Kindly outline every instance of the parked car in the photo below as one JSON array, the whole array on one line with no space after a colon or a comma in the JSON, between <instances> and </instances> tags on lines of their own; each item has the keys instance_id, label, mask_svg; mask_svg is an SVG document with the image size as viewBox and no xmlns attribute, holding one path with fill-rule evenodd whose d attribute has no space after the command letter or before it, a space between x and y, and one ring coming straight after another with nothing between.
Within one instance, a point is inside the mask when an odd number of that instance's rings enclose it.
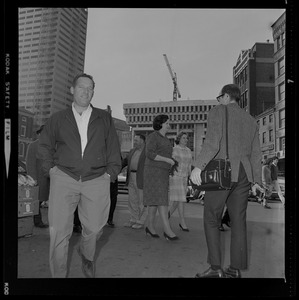
<instances>
[{"instance_id":1,"label":"parked car","mask_svg":"<svg viewBox=\"0 0 299 300\"><path fill-rule=\"evenodd\" d=\"M204 196L205 192L204 191L194 190L191 185L188 185L187 189L186 198L187 203L191 202L189 201L193 201L198 200L203 206L204 202Z\"/></svg>"},{"instance_id":2,"label":"parked car","mask_svg":"<svg viewBox=\"0 0 299 300\"><path fill-rule=\"evenodd\" d=\"M126 182L126 178L127 168L126 166L118 176L118 192L120 193L127 194L128 192L128 188L125 184Z\"/></svg>"}]
</instances>

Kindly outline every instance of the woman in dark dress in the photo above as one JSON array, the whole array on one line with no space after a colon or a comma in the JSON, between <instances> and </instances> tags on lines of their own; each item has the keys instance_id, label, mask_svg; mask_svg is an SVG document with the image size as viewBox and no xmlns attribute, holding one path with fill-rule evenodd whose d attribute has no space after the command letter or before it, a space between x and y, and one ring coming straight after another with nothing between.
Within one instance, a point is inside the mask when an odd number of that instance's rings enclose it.
<instances>
[{"instance_id":1,"label":"woman in dark dress","mask_svg":"<svg viewBox=\"0 0 299 300\"><path fill-rule=\"evenodd\" d=\"M153 127L155 131L148 136L147 139L145 154L146 156L144 168L144 185L143 190L144 196L143 200L145 206L148 206L148 227L145 228L147 234L149 234L153 237L159 237L155 230L155 217L158 209L161 218L164 230L164 237L168 240L174 240L179 239L171 229L168 218L168 210L169 198L168 194L169 186L169 173L171 166L175 164L174 160L172 158L172 144L166 136L167 131L170 129L169 120L167 115L157 115L153 122Z\"/></svg>"}]
</instances>

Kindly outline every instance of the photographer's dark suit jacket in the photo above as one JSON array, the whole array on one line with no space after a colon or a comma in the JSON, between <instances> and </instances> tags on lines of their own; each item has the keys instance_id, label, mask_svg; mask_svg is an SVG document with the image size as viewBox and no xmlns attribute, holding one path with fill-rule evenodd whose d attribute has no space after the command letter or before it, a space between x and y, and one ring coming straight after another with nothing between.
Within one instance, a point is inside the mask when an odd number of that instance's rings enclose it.
<instances>
[{"instance_id":1,"label":"photographer's dark suit jacket","mask_svg":"<svg viewBox=\"0 0 299 300\"><path fill-rule=\"evenodd\" d=\"M239 107L238 103L231 103L227 105L228 119L228 146L229 158L231 163L232 173L232 181L237 183L239 171L240 162L242 162L249 182L256 182L261 184L261 162L262 156L260 147L258 127L255 119L248 113ZM207 134L201 151L196 160L195 166L203 170L209 161L215 158L225 158L225 105L218 105L209 111L207 128L208 128Z\"/></svg>"}]
</instances>

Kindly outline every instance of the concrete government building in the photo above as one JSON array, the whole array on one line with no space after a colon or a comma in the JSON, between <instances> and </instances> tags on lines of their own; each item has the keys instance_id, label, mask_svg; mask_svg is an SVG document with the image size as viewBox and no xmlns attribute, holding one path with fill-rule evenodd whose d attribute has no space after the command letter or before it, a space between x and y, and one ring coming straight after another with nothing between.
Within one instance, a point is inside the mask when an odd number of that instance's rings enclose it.
<instances>
[{"instance_id":1,"label":"concrete government building","mask_svg":"<svg viewBox=\"0 0 299 300\"><path fill-rule=\"evenodd\" d=\"M175 136L182 130L187 132L189 136L189 141L188 146L191 150L194 158L200 151L205 138L207 123L207 116L210 109L218 104L217 100L183 100L179 101L168 101L137 103L127 103L123 105L124 115L125 115L127 124L132 128L132 137L136 134L144 134L145 136L154 131L152 126L153 124L154 117L160 114L165 114L169 116L170 120L171 130L167 133L167 137L174 143Z\"/></svg>"}]
</instances>

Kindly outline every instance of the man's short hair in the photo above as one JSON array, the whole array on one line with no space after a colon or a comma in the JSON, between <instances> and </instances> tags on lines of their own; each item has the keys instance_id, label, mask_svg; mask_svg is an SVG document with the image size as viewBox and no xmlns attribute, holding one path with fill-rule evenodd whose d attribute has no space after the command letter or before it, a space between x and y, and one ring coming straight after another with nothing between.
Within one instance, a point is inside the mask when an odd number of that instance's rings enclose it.
<instances>
[{"instance_id":1,"label":"man's short hair","mask_svg":"<svg viewBox=\"0 0 299 300\"><path fill-rule=\"evenodd\" d=\"M163 115L159 115L154 118L153 123L153 129L156 130L160 130L162 128L162 124L166 122L169 118L167 115L161 114Z\"/></svg>"},{"instance_id":2,"label":"man's short hair","mask_svg":"<svg viewBox=\"0 0 299 300\"><path fill-rule=\"evenodd\" d=\"M231 99L234 99L238 103L241 97L241 92L239 86L235 84L228 84L224 86L221 91L221 94L227 94L229 95Z\"/></svg>"},{"instance_id":3,"label":"man's short hair","mask_svg":"<svg viewBox=\"0 0 299 300\"><path fill-rule=\"evenodd\" d=\"M88 78L92 81L93 85L93 90L95 87L95 83L92 76L88 74L84 73L79 73L81 74L76 75L73 80L72 85L74 87L75 87L78 79L82 77Z\"/></svg>"}]
</instances>

